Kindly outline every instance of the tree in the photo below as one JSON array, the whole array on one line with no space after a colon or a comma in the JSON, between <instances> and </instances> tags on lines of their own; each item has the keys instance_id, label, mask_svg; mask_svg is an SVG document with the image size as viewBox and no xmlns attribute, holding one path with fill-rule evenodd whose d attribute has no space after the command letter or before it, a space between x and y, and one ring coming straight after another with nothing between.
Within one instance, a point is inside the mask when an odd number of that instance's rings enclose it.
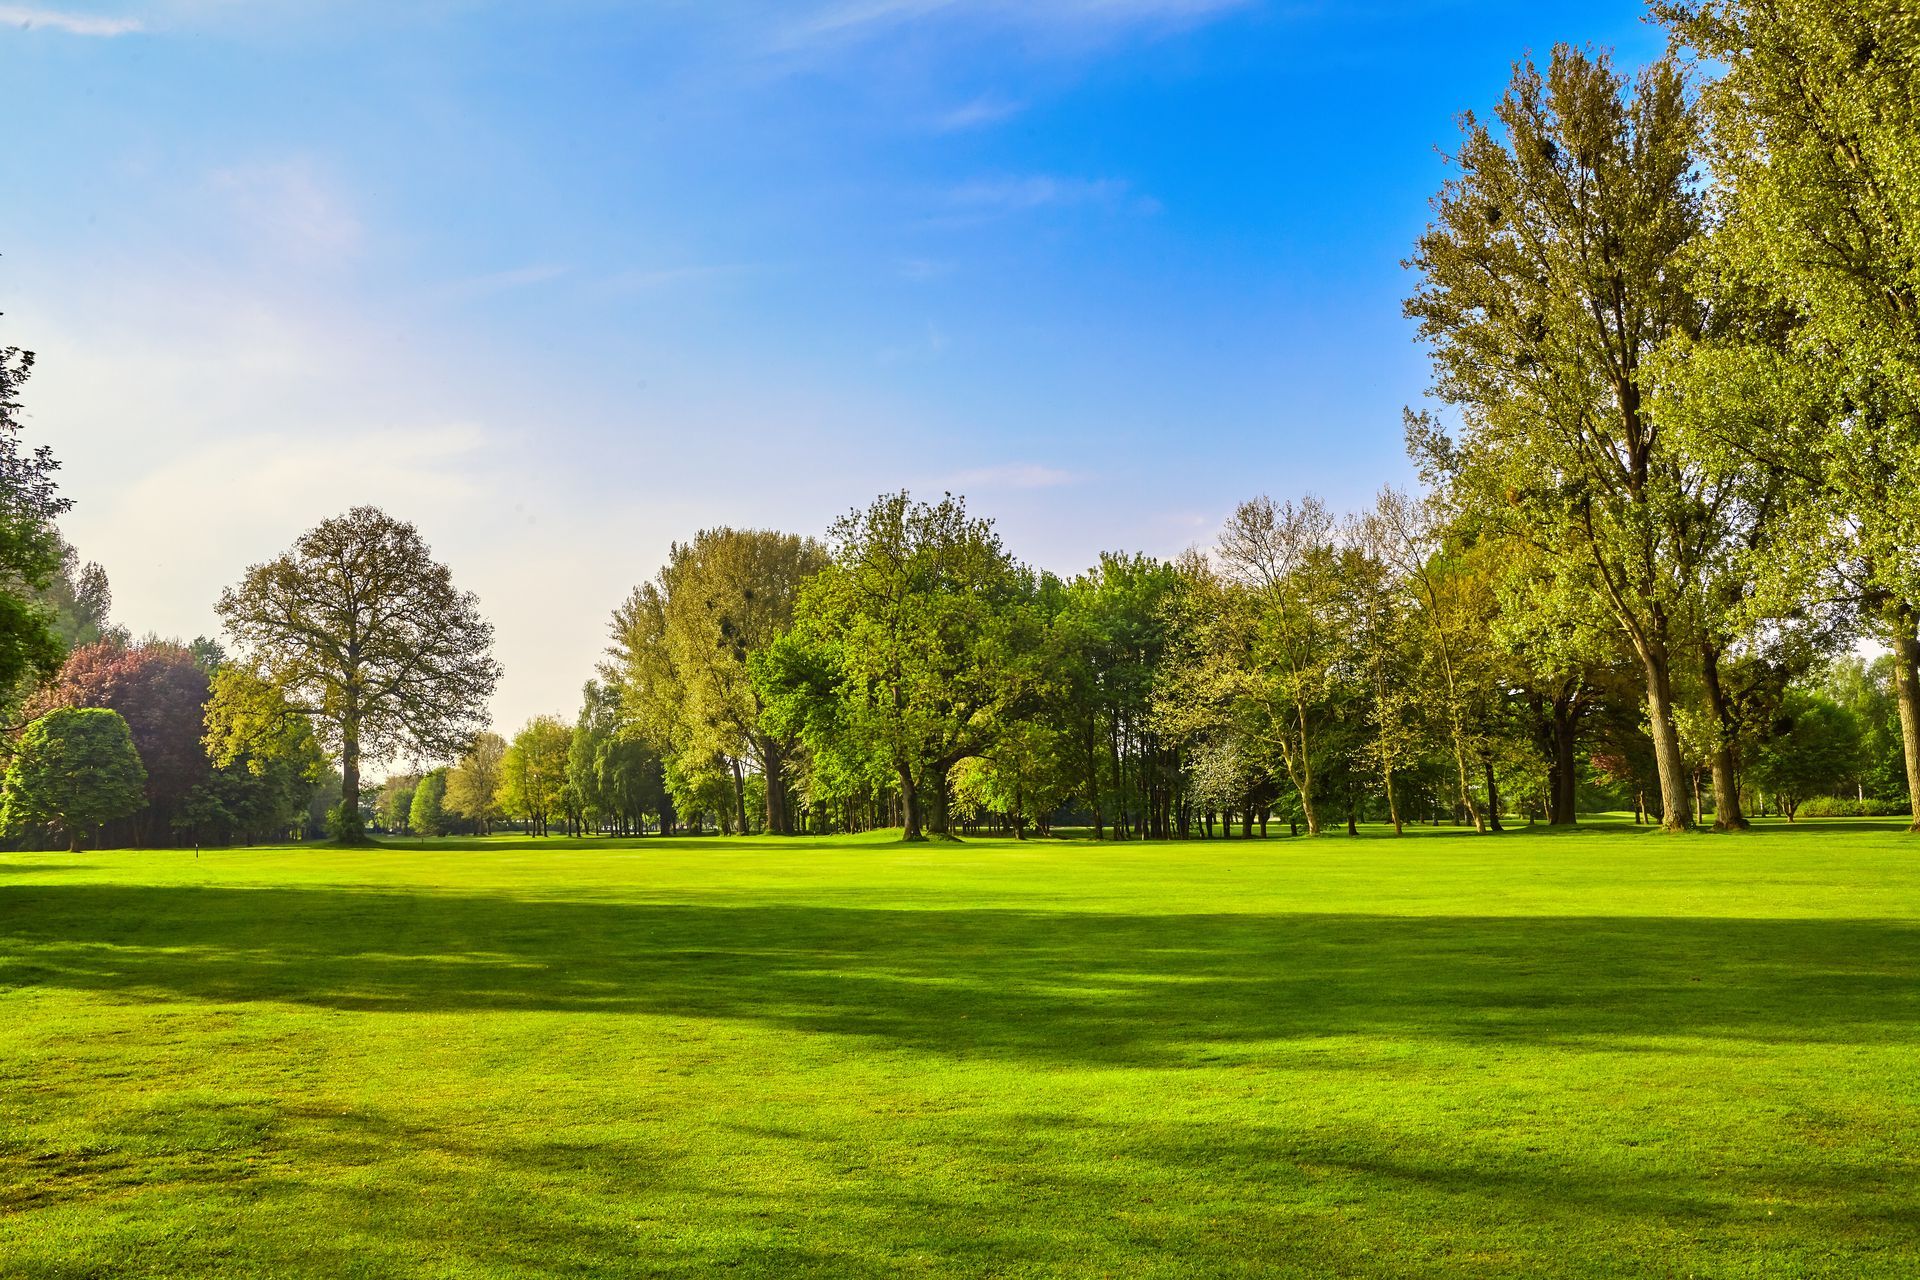
<instances>
[{"instance_id":1,"label":"tree","mask_svg":"<svg viewBox=\"0 0 1920 1280\"><path fill-rule=\"evenodd\" d=\"M839 520L831 531L832 563L804 585L796 612L796 628L832 665L835 696L843 703L840 723L883 755L898 781L904 805L904 839L953 838L948 807L953 765L990 750L1027 702L1036 679L1042 632L1031 606L1034 578L1014 563L987 521L970 518L963 500L947 494L939 503L916 502L903 492L884 496Z\"/></svg>"},{"instance_id":2,"label":"tree","mask_svg":"<svg viewBox=\"0 0 1920 1280\"><path fill-rule=\"evenodd\" d=\"M440 767L425 774L415 788L410 802L409 823L413 834L423 837L446 835L444 798L446 793L448 770Z\"/></svg>"},{"instance_id":3,"label":"tree","mask_svg":"<svg viewBox=\"0 0 1920 1280\"><path fill-rule=\"evenodd\" d=\"M1242 504L1224 526L1215 555L1221 570L1210 601L1189 617L1196 625L1196 645L1173 689L1200 715L1224 716L1233 726L1224 736L1239 741L1241 761L1277 759L1295 793L1309 834L1319 835L1323 824L1315 773L1327 760L1323 735L1335 720L1340 681L1350 669L1351 637L1343 633L1338 597L1347 590L1333 516L1318 499L1279 503L1263 496Z\"/></svg>"},{"instance_id":4,"label":"tree","mask_svg":"<svg viewBox=\"0 0 1920 1280\"><path fill-rule=\"evenodd\" d=\"M1755 781L1774 797L1790 821L1802 801L1840 786L1858 767L1861 739L1861 727L1850 711L1817 693L1797 690L1790 693L1772 730L1757 754L1753 770Z\"/></svg>"},{"instance_id":5,"label":"tree","mask_svg":"<svg viewBox=\"0 0 1920 1280\"><path fill-rule=\"evenodd\" d=\"M1698 330L1702 314L1682 258L1699 236L1703 220L1694 174L1697 131L1680 73L1671 61L1656 62L1630 87L1607 60L1560 46L1543 77L1530 62L1521 64L1498 110L1504 139L1467 114L1454 178L1435 200L1435 218L1410 260L1423 282L1405 307L1433 351L1436 396L1460 410L1464 428L1456 443L1428 419L1412 418L1409 443L1431 472L1467 492L1477 507L1556 557L1584 560L1607 608L1642 663L1667 828L1690 826L1691 802L1675 717L1674 669L1687 593L1698 559L1692 519L1702 505L1702 477L1658 430L1648 361L1669 338Z\"/></svg>"},{"instance_id":6,"label":"tree","mask_svg":"<svg viewBox=\"0 0 1920 1280\"><path fill-rule=\"evenodd\" d=\"M307 718L295 711L280 692L243 668L228 666L214 670L206 707L203 743L213 771L188 794L174 824L202 839L268 839L304 822L305 811L327 774L326 760Z\"/></svg>"},{"instance_id":7,"label":"tree","mask_svg":"<svg viewBox=\"0 0 1920 1280\"><path fill-rule=\"evenodd\" d=\"M36 716L59 707L94 707L115 710L126 720L145 768L147 811L140 817L145 839L155 839L170 828L188 794L208 777L210 763L202 741L205 711L211 692L208 676L189 650L175 643L149 640L127 647L105 640L74 650L52 683L27 701L27 714Z\"/></svg>"},{"instance_id":8,"label":"tree","mask_svg":"<svg viewBox=\"0 0 1920 1280\"><path fill-rule=\"evenodd\" d=\"M737 826L746 827L744 764L753 766L766 781L766 830L775 834L790 833L787 764L798 742L771 731L764 717L764 700L750 673L751 658L771 646L790 628L802 583L825 564L825 553L816 541L773 531L721 528L702 530L688 543L675 543L656 581L636 593L616 618L616 637L628 641L613 672L615 684L647 691L657 684L671 685L673 697L641 717L654 720L657 739L689 758L689 767L715 761L733 777ZM649 620L658 622L657 641L652 646L631 628Z\"/></svg>"},{"instance_id":9,"label":"tree","mask_svg":"<svg viewBox=\"0 0 1920 1280\"><path fill-rule=\"evenodd\" d=\"M1785 583L1786 609L1814 594L1808 584L1838 578L1892 654L1909 792L1920 794L1920 410L1920 206L1911 177L1920 167L1920 102L1913 93L1916 46L1911 8L1894 0L1708 0L1656 5L1677 39L1719 73L1703 92L1718 215L1709 254L1713 269L1791 317L1783 333L1761 333L1727 353L1725 368L1753 371L1772 394L1799 402L1762 433L1749 433L1738 443L1801 474L1792 537L1768 565Z\"/></svg>"},{"instance_id":10,"label":"tree","mask_svg":"<svg viewBox=\"0 0 1920 1280\"><path fill-rule=\"evenodd\" d=\"M250 567L239 585L223 592L217 607L229 633L261 674L314 720L325 744L339 753L348 838L358 811L362 757L381 757L404 747L429 760L458 755L478 729L501 670L490 654L492 633L472 593L455 590L449 569L435 561L416 528L368 505L318 525L278 559Z\"/></svg>"},{"instance_id":11,"label":"tree","mask_svg":"<svg viewBox=\"0 0 1920 1280\"><path fill-rule=\"evenodd\" d=\"M503 757L497 802L503 811L524 821L529 834L546 835L551 816L562 806L572 732L555 716L538 716L529 721L515 736Z\"/></svg>"},{"instance_id":12,"label":"tree","mask_svg":"<svg viewBox=\"0 0 1920 1280\"><path fill-rule=\"evenodd\" d=\"M486 836L500 811L497 797L503 778L503 761L508 748L505 740L499 734L488 731L477 734L447 776L444 803L445 810L472 823L477 834Z\"/></svg>"},{"instance_id":13,"label":"tree","mask_svg":"<svg viewBox=\"0 0 1920 1280\"><path fill-rule=\"evenodd\" d=\"M46 445L26 449L21 440L24 429L19 392L33 370L34 354L12 347L0 348L0 691L15 691L25 681L52 673L59 665L65 648L56 627L55 610L42 601L64 566L66 548L53 527L53 521L72 506L70 500L60 497L53 477L59 466Z\"/></svg>"},{"instance_id":14,"label":"tree","mask_svg":"<svg viewBox=\"0 0 1920 1280\"><path fill-rule=\"evenodd\" d=\"M407 834L410 830L413 797L421 778L415 774L390 775L380 786L375 812L378 823L389 834Z\"/></svg>"},{"instance_id":15,"label":"tree","mask_svg":"<svg viewBox=\"0 0 1920 1280\"><path fill-rule=\"evenodd\" d=\"M15 837L49 826L67 835L69 851L77 852L83 831L134 813L142 804L145 773L126 721L115 711L99 708L59 708L37 718L22 734L0 789L0 834Z\"/></svg>"}]
</instances>

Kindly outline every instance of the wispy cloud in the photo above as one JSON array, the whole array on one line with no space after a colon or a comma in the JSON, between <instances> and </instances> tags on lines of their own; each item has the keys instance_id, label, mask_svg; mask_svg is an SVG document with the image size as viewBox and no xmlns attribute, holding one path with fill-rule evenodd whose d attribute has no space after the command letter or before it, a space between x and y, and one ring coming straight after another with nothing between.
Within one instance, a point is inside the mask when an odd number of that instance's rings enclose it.
<instances>
[{"instance_id":1,"label":"wispy cloud","mask_svg":"<svg viewBox=\"0 0 1920 1280\"><path fill-rule=\"evenodd\" d=\"M952 262L941 260L915 257L898 260L895 270L900 279L913 283L924 283L950 276L956 269Z\"/></svg>"},{"instance_id":2,"label":"wispy cloud","mask_svg":"<svg viewBox=\"0 0 1920 1280\"><path fill-rule=\"evenodd\" d=\"M617 273L605 279L604 286L614 292L644 292L684 285L724 280L750 275L763 269L759 263L719 263L665 268L634 269Z\"/></svg>"},{"instance_id":3,"label":"wispy cloud","mask_svg":"<svg viewBox=\"0 0 1920 1280\"><path fill-rule=\"evenodd\" d=\"M288 257L335 260L360 248L363 225L331 182L323 178L311 161L298 157L274 163L217 170L208 179L212 188L230 201L234 212L255 238L273 250Z\"/></svg>"},{"instance_id":4,"label":"wispy cloud","mask_svg":"<svg viewBox=\"0 0 1920 1280\"><path fill-rule=\"evenodd\" d=\"M536 264L484 274L457 281L440 291L448 298L462 300L491 296L500 293L529 288L554 281L568 274L571 268L558 264Z\"/></svg>"},{"instance_id":5,"label":"wispy cloud","mask_svg":"<svg viewBox=\"0 0 1920 1280\"><path fill-rule=\"evenodd\" d=\"M852 39L919 22L949 18L984 19L1001 25L1063 29L1109 29L1147 23L1181 23L1204 19L1248 4L1251 0L840 0L809 11L780 31L779 42L789 47Z\"/></svg>"},{"instance_id":6,"label":"wispy cloud","mask_svg":"<svg viewBox=\"0 0 1920 1280\"><path fill-rule=\"evenodd\" d=\"M951 478L954 486L978 489L1041 489L1067 486L1078 482L1079 477L1070 471L1032 463L1010 463L960 471Z\"/></svg>"},{"instance_id":7,"label":"wispy cloud","mask_svg":"<svg viewBox=\"0 0 1920 1280\"><path fill-rule=\"evenodd\" d=\"M47 29L84 37L114 37L143 31L143 24L137 19L89 14L14 5L0 5L0 25L16 26L25 29Z\"/></svg>"},{"instance_id":8,"label":"wispy cloud","mask_svg":"<svg viewBox=\"0 0 1920 1280\"><path fill-rule=\"evenodd\" d=\"M1149 215L1160 213L1162 205L1152 197L1135 193L1130 183L1124 179L1067 177L1043 174L1028 174L975 179L949 189L944 195L951 214L933 221L966 225L988 217L1052 208L1089 207Z\"/></svg>"},{"instance_id":9,"label":"wispy cloud","mask_svg":"<svg viewBox=\"0 0 1920 1280\"><path fill-rule=\"evenodd\" d=\"M934 130L944 133L960 132L1000 123L1012 118L1026 109L1023 103L988 94L976 98L939 115L933 122Z\"/></svg>"}]
</instances>

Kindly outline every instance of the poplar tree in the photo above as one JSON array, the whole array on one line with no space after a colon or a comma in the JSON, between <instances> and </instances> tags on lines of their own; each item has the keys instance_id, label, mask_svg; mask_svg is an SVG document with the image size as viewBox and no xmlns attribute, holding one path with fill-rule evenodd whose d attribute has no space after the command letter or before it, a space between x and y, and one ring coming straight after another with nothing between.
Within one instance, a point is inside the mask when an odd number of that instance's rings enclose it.
<instances>
[{"instance_id":1,"label":"poplar tree","mask_svg":"<svg viewBox=\"0 0 1920 1280\"><path fill-rule=\"evenodd\" d=\"M1453 178L1434 200L1435 218L1409 262L1423 280L1405 307L1433 352L1436 396L1458 410L1463 428L1455 441L1424 417L1410 420L1410 446L1429 466L1550 556L1577 557L1590 565L1600 599L1632 645L1643 669L1666 828L1688 828L1693 805L1675 717L1675 652L1685 641L1691 519L1700 502L1700 478L1661 430L1652 409L1649 358L1668 339L1697 330L1702 318L1681 260L1702 230L1701 202L1694 179L1697 131L1678 67L1668 59L1652 65L1630 84L1605 57L1560 46L1543 76L1530 61L1520 64L1497 111L1501 137L1468 113Z\"/></svg>"}]
</instances>

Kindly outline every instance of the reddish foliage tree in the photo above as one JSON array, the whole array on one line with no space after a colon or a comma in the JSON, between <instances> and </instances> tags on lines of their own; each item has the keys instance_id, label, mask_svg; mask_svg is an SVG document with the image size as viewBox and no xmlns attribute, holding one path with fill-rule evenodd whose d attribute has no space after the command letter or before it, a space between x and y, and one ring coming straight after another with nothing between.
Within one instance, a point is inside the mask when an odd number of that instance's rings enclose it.
<instances>
[{"instance_id":1,"label":"reddish foliage tree","mask_svg":"<svg viewBox=\"0 0 1920 1280\"><path fill-rule=\"evenodd\" d=\"M210 691L208 675L184 645L152 641L127 648L105 640L73 650L54 682L34 696L27 708L28 720L60 707L101 707L117 711L127 722L147 774L147 809L140 824L148 841L166 836L170 819L190 789L208 776L210 765L202 744L204 710Z\"/></svg>"}]
</instances>

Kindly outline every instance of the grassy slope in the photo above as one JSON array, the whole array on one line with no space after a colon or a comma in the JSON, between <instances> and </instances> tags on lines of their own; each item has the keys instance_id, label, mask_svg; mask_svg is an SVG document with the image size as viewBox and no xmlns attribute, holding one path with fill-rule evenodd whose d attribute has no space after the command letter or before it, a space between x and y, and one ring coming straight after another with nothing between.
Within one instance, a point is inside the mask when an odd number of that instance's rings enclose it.
<instances>
[{"instance_id":1,"label":"grassy slope","mask_svg":"<svg viewBox=\"0 0 1920 1280\"><path fill-rule=\"evenodd\" d=\"M1920 1266L1920 843L1865 825L1831 824L1740 838L1664 838L1628 832L1131 846L1001 843L904 847L879 841L467 842L387 849L0 855L0 1275L965 1275L1914 1276Z\"/></svg>"}]
</instances>

